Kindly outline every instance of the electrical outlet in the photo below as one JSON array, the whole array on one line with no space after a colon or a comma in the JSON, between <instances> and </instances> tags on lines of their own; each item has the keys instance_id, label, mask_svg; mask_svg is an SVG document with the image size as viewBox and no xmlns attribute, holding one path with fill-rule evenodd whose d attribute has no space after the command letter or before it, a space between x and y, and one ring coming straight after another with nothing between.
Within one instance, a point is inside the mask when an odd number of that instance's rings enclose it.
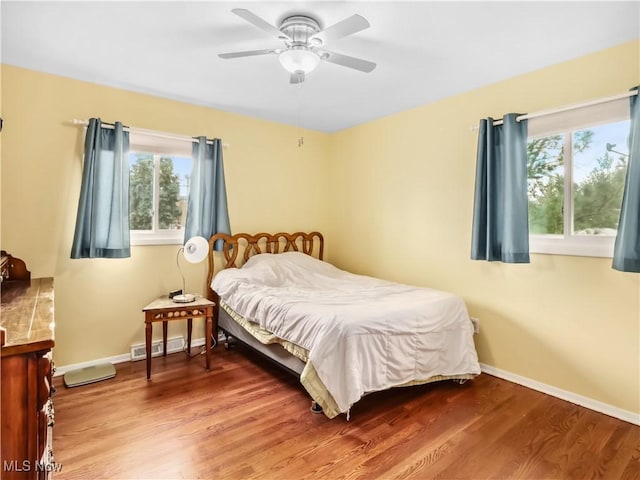
<instances>
[{"instance_id":1,"label":"electrical outlet","mask_svg":"<svg viewBox=\"0 0 640 480\"><path fill-rule=\"evenodd\" d=\"M474 334L479 334L480 330L480 319L479 319L475 317L470 317L470 319L473 325L474 330Z\"/></svg>"}]
</instances>

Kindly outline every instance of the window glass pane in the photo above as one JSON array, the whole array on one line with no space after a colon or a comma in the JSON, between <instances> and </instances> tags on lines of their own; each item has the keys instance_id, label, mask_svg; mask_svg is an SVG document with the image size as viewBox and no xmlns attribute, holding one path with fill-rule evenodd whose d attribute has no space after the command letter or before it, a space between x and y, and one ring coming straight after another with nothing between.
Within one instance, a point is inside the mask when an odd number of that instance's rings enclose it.
<instances>
[{"instance_id":1,"label":"window glass pane","mask_svg":"<svg viewBox=\"0 0 640 480\"><path fill-rule=\"evenodd\" d=\"M574 200L573 231L575 235L604 235L615 236L618 224L628 158L628 150L627 139L630 126L629 121L623 121L576 131L572 133L573 165L573 196Z\"/></svg>"},{"instance_id":2,"label":"window glass pane","mask_svg":"<svg viewBox=\"0 0 640 480\"><path fill-rule=\"evenodd\" d=\"M530 234L563 234L564 228L563 214L564 206L564 160L563 155L564 135L559 134L537 138L529 138L527 146L527 152L529 219Z\"/></svg>"},{"instance_id":3,"label":"window glass pane","mask_svg":"<svg viewBox=\"0 0 640 480\"><path fill-rule=\"evenodd\" d=\"M172 156L161 156L159 162L159 195L158 226L160 230L170 230L183 229L185 224L188 198L189 184L189 178L191 170L191 158Z\"/></svg>"},{"instance_id":4,"label":"window glass pane","mask_svg":"<svg viewBox=\"0 0 640 480\"><path fill-rule=\"evenodd\" d=\"M129 154L130 166L130 230L152 230L153 214L153 196L154 168L153 155L145 153L137 153L133 152Z\"/></svg>"}]
</instances>

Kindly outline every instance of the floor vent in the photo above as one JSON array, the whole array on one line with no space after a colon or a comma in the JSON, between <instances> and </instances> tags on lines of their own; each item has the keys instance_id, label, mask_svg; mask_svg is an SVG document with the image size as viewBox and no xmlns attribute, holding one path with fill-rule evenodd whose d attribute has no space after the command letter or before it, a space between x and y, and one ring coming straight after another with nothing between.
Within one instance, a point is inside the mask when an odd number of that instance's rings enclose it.
<instances>
[{"instance_id":1,"label":"floor vent","mask_svg":"<svg viewBox=\"0 0 640 480\"><path fill-rule=\"evenodd\" d=\"M167 339L167 353L169 354L182 351L185 345L184 337L175 337ZM131 345L131 360L134 361L146 359L146 349L145 344ZM158 340L153 342L151 347L152 357L163 355L162 340Z\"/></svg>"}]
</instances>

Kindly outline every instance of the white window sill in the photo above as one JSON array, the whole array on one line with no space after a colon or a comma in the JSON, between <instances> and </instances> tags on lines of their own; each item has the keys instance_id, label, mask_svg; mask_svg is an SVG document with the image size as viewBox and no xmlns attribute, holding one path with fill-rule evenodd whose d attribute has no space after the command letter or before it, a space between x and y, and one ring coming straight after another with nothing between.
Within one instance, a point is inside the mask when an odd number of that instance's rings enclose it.
<instances>
[{"instance_id":1,"label":"white window sill","mask_svg":"<svg viewBox=\"0 0 640 480\"><path fill-rule=\"evenodd\" d=\"M614 236L584 236L576 235L567 237L551 235L530 235L529 239L530 245L530 253L595 257L612 258L615 240Z\"/></svg>"},{"instance_id":2,"label":"white window sill","mask_svg":"<svg viewBox=\"0 0 640 480\"><path fill-rule=\"evenodd\" d=\"M156 232L132 231L130 233L130 242L132 246L153 245L182 245L184 242L184 230L176 230L172 231Z\"/></svg>"}]
</instances>

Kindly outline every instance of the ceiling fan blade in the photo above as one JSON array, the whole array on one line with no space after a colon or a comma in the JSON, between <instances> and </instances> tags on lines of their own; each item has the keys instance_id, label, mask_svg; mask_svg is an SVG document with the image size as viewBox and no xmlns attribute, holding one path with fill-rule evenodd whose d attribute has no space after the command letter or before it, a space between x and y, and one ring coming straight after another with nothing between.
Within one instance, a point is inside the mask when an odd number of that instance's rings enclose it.
<instances>
[{"instance_id":1,"label":"ceiling fan blade","mask_svg":"<svg viewBox=\"0 0 640 480\"><path fill-rule=\"evenodd\" d=\"M375 69L376 63L358 58L323 50L318 52L321 59L332 63L368 73Z\"/></svg>"},{"instance_id":2,"label":"ceiling fan blade","mask_svg":"<svg viewBox=\"0 0 640 480\"><path fill-rule=\"evenodd\" d=\"M255 26L260 29L273 36L282 40L291 40L290 37L282 32L276 27L250 11L245 9L236 8L231 10L232 12Z\"/></svg>"},{"instance_id":3,"label":"ceiling fan blade","mask_svg":"<svg viewBox=\"0 0 640 480\"><path fill-rule=\"evenodd\" d=\"M305 73L301 71L297 71L299 72L292 73L290 77L290 84L299 84L303 83L305 79Z\"/></svg>"},{"instance_id":4,"label":"ceiling fan blade","mask_svg":"<svg viewBox=\"0 0 640 480\"><path fill-rule=\"evenodd\" d=\"M279 49L267 49L263 50L259 50L236 52L219 54L218 56L221 58L226 59L253 56L268 54L274 54L279 53Z\"/></svg>"},{"instance_id":5,"label":"ceiling fan blade","mask_svg":"<svg viewBox=\"0 0 640 480\"><path fill-rule=\"evenodd\" d=\"M357 14L351 16L321 31L311 37L311 42L319 40L321 45L358 32L370 27L369 22L363 17Z\"/></svg>"}]
</instances>

